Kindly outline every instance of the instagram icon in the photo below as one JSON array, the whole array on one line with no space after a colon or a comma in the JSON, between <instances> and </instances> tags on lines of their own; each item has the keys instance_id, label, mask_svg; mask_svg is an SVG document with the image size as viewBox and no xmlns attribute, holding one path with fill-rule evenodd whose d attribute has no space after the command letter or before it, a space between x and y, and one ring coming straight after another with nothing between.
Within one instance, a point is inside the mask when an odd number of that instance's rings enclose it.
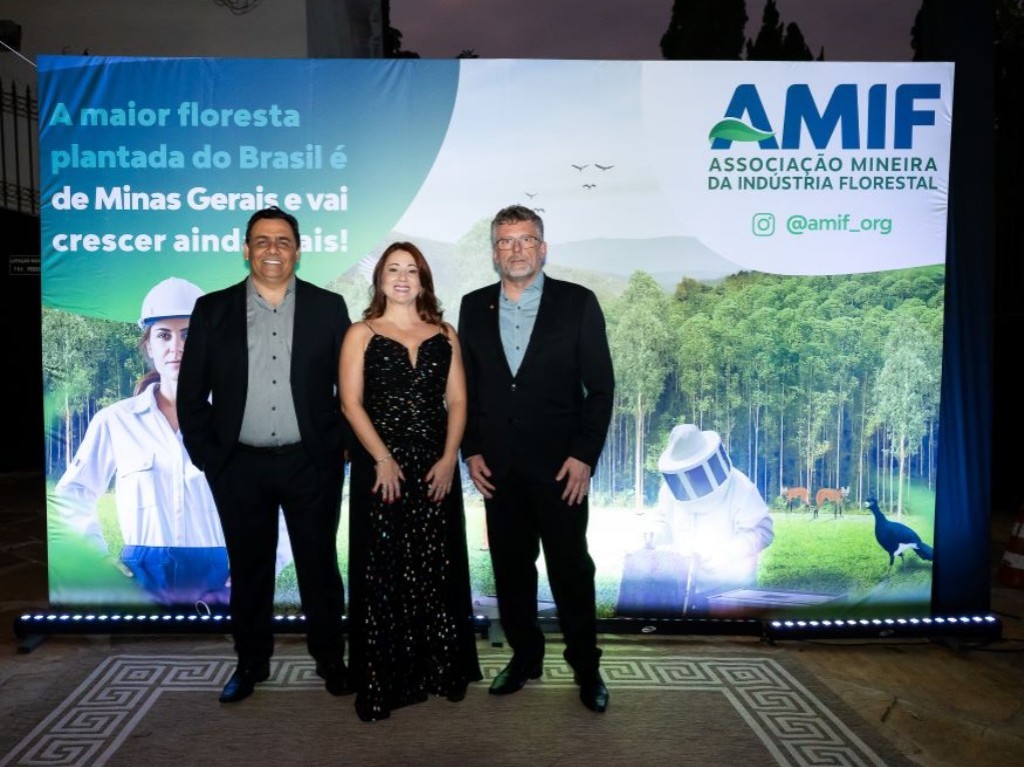
<instances>
[{"instance_id":1,"label":"instagram icon","mask_svg":"<svg viewBox=\"0 0 1024 767\"><path fill-rule=\"evenodd\" d=\"M752 232L755 236L766 237L773 235L775 231L775 218L773 214L769 213L755 213L752 218Z\"/></svg>"}]
</instances>

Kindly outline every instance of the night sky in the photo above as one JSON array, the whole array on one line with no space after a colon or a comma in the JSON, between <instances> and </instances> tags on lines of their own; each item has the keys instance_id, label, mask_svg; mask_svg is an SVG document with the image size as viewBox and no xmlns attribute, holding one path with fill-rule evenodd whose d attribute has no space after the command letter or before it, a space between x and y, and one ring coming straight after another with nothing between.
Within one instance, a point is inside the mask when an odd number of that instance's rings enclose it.
<instances>
[{"instance_id":1,"label":"night sky","mask_svg":"<svg viewBox=\"0 0 1024 767\"><path fill-rule=\"evenodd\" d=\"M650 59L661 60L660 39L668 26L674 0L517 0L511 3L494 0L390 0L391 25L403 32L403 47L425 58L450 58L469 48L482 58ZM922 0L776 0L783 23L797 21L815 57L824 45L826 61L907 61L911 59L910 28ZM748 37L754 36L760 25L764 0L747 0Z\"/></svg>"}]
</instances>

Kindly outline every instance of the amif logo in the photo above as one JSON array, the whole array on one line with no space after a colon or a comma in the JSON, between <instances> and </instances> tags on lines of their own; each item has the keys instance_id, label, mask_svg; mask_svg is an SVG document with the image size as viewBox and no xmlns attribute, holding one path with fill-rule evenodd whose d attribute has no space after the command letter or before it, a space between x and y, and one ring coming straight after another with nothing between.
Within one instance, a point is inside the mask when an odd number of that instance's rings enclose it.
<instances>
[{"instance_id":1,"label":"amif logo","mask_svg":"<svg viewBox=\"0 0 1024 767\"><path fill-rule=\"evenodd\" d=\"M799 149L804 127L815 149L825 149L838 128L843 149L885 149L891 147L887 143L887 114L889 107L889 85L876 84L867 88L865 108L864 134L862 137L860 85L854 84L840 84L834 88L823 108L819 108L808 84L791 84L786 92L782 126L781 149ZM780 149L777 134L754 84L742 84L736 87L725 113L725 117L712 128L709 134L712 149L729 149L734 141L757 142L762 149ZM939 100L942 88L936 83L908 83L897 86L892 100L893 120L891 149L913 149L914 129L919 126L935 125L935 110L921 107L920 102Z\"/></svg>"}]
</instances>

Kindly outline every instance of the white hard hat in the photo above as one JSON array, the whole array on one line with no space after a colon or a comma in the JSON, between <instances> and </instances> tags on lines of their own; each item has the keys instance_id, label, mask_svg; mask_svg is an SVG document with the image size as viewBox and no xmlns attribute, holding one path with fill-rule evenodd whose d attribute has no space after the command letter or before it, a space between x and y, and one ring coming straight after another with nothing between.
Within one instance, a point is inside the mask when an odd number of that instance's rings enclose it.
<instances>
[{"instance_id":1,"label":"white hard hat","mask_svg":"<svg viewBox=\"0 0 1024 767\"><path fill-rule=\"evenodd\" d=\"M712 493L727 481L732 468L730 460L722 444L720 435L714 431L703 431L693 424L681 424L672 429L668 445L658 460L658 468L675 498L681 501L692 501Z\"/></svg>"},{"instance_id":2,"label":"white hard hat","mask_svg":"<svg viewBox=\"0 0 1024 767\"><path fill-rule=\"evenodd\" d=\"M143 301L138 325L143 330L156 319L175 317L188 317L192 313L196 300L204 294L202 290L191 282L180 278L170 277L156 284L146 295Z\"/></svg>"}]
</instances>

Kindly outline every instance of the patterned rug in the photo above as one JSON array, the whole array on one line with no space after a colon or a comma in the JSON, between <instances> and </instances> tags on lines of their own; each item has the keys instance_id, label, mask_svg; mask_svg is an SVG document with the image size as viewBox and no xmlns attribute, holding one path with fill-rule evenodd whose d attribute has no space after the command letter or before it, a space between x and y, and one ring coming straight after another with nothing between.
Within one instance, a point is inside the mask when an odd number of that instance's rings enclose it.
<instances>
[{"instance_id":1,"label":"patterned rug","mask_svg":"<svg viewBox=\"0 0 1024 767\"><path fill-rule=\"evenodd\" d=\"M104 658L50 710L0 758L0 766L82 767L104 765L266 764L357 765L647 765L884 765L902 767L910 763L869 729L861 719L782 654L698 652L681 656L670 650L633 645L606 653L601 667L612 695L608 713L596 716L579 704L570 669L559 659L548 657L543 677L512 697L489 696L486 683L472 685L465 701L456 705L440 698L395 711L389 720L366 725L355 717L351 697L333 698L324 691L308 656L294 653L274 656L271 678L243 703L224 707L215 698L235 666L231 654L112 654ZM487 680L507 663L508 652L492 652L480 657Z\"/></svg>"}]
</instances>

